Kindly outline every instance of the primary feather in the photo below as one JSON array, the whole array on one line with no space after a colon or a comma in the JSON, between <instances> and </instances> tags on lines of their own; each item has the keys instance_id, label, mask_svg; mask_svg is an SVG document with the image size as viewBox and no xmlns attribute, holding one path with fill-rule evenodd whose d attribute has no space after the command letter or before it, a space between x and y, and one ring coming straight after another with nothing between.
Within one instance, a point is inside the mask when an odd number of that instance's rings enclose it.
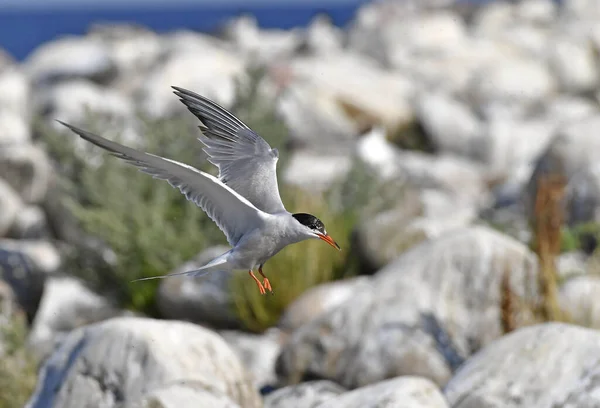
<instances>
[{"instance_id":1,"label":"primary feather","mask_svg":"<svg viewBox=\"0 0 600 408\"><path fill-rule=\"evenodd\" d=\"M277 149L273 149L264 139L231 113L214 102L189 90L173 86L176 94L187 107L203 124L201 128L203 135L198 138L205 146L204 150L209 157L209 161L219 168L219 180L226 184L249 201L257 208L265 212L273 214L286 211L279 194L276 171L276 167L279 156Z\"/></svg>"}]
</instances>

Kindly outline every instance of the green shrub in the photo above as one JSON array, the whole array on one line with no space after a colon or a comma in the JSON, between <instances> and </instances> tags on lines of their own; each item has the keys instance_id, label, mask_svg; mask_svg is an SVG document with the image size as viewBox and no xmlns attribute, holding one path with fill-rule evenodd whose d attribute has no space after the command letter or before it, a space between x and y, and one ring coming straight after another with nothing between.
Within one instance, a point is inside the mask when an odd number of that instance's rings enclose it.
<instances>
[{"instance_id":1,"label":"green shrub","mask_svg":"<svg viewBox=\"0 0 600 408\"><path fill-rule=\"evenodd\" d=\"M594 251L596 243L600 241L600 225L595 222L588 222L575 225L571 227L563 227L561 231L561 252L567 252L575 250Z\"/></svg>"},{"instance_id":2,"label":"green shrub","mask_svg":"<svg viewBox=\"0 0 600 408\"><path fill-rule=\"evenodd\" d=\"M37 379L37 363L30 352L24 347L27 333L27 325L24 315L15 315L9 325L0 327L0 337L2 344L3 350L0 354L0 408L19 408L24 406L34 390Z\"/></svg>"}]
</instances>

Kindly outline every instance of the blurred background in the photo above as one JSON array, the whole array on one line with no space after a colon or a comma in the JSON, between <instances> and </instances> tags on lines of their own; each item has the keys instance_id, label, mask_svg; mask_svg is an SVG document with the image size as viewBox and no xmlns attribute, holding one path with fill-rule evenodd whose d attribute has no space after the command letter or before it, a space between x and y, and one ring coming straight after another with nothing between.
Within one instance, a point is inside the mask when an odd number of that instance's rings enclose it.
<instances>
[{"instance_id":1,"label":"blurred background","mask_svg":"<svg viewBox=\"0 0 600 408\"><path fill-rule=\"evenodd\" d=\"M473 0L220 0L0 0L0 407L364 407L366 399L377 406L478 407L599 406L591 389L600 352L600 255L597 249L600 229L600 6L598 0L477 1ZM172 93L171 85L190 89L226 107L280 151L278 172L281 194L288 211L316 214L343 249L340 253L321 242L305 242L288 247L264 265L275 295L261 296L246 273L132 282L136 279L193 269L229 249L224 236L209 218L177 191L79 139L55 122L56 118L136 148L181 161L216 175L197 141L199 122Z\"/></svg>"}]
</instances>

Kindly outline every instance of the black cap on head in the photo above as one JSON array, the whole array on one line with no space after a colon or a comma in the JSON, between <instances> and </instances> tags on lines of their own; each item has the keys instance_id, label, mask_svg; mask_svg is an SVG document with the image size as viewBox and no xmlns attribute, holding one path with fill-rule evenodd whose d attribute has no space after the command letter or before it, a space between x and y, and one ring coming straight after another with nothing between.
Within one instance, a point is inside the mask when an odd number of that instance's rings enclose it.
<instances>
[{"instance_id":1,"label":"black cap on head","mask_svg":"<svg viewBox=\"0 0 600 408\"><path fill-rule=\"evenodd\" d=\"M321 234L325 234L325 228L323 223L319 219L314 216L310 214L302 213L291 214L297 221L311 229L320 232Z\"/></svg>"}]
</instances>

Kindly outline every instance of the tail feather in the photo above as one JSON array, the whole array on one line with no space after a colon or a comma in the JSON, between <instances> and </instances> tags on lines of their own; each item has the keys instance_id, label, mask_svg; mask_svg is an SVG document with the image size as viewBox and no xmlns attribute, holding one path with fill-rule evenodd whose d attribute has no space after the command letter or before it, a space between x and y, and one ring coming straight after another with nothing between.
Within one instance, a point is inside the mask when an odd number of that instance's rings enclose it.
<instances>
[{"instance_id":1,"label":"tail feather","mask_svg":"<svg viewBox=\"0 0 600 408\"><path fill-rule=\"evenodd\" d=\"M206 275L214 271L210 270L196 269L198 270L184 271L186 272L170 273L171 274L157 276L140 278L132 280L131 282L159 279L163 279L171 277L187 275L193 277L198 277Z\"/></svg>"},{"instance_id":2,"label":"tail feather","mask_svg":"<svg viewBox=\"0 0 600 408\"><path fill-rule=\"evenodd\" d=\"M223 271L232 269L227 264L227 256L229 253L229 251L224 254L216 258L200 268L188 271L180 272L176 272L165 275L149 277L140 278L130 281L133 282L158 279L163 279L176 276L181 276L200 277L216 271L223 270Z\"/></svg>"}]
</instances>

